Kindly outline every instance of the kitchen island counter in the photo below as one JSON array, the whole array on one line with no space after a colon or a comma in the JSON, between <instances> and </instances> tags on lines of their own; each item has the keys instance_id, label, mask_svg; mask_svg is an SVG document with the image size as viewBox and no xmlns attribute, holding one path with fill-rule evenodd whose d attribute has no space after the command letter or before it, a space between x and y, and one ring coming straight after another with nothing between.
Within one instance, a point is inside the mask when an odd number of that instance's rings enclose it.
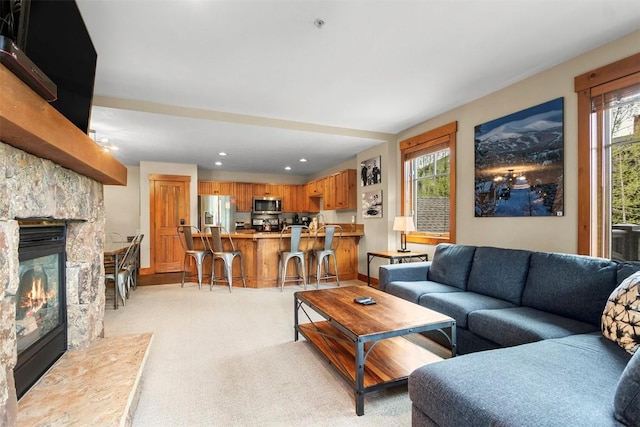
<instances>
[{"instance_id":1,"label":"kitchen island counter","mask_svg":"<svg viewBox=\"0 0 640 427\"><path fill-rule=\"evenodd\" d=\"M231 237L237 250L241 251L243 255L247 287L254 288L278 287L278 248L280 237L280 232L252 232L252 230L243 230L245 231L231 233ZM339 280L353 280L358 278L358 246L360 238L364 235L363 225L357 223L355 227L351 224L343 225L342 238L336 252L336 257L338 264ZM211 258L207 257L204 267L203 284L210 282L211 272ZM311 247L316 236L315 232L303 234L303 239L312 239L308 246ZM216 276L223 276L222 261L216 261ZM233 276L240 276L239 262L235 260L233 270ZM324 243L324 233L318 233L317 246L321 247ZM224 250L231 250L225 233L223 239ZM232 284L236 287L243 286L240 280ZM195 274L195 264L191 261L190 268ZM290 271L293 275L293 262L290 262Z\"/></svg>"}]
</instances>

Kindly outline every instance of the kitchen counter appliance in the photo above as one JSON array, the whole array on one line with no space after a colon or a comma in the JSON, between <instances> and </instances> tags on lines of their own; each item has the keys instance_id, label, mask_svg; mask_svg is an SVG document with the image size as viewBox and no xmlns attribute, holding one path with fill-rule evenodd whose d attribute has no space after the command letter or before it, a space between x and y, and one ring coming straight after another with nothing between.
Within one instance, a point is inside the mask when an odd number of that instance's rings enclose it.
<instances>
[{"instance_id":1,"label":"kitchen counter appliance","mask_svg":"<svg viewBox=\"0 0 640 427\"><path fill-rule=\"evenodd\" d=\"M204 195L198 197L199 213L199 229L204 232L206 228L212 226L222 226L225 231L232 232L236 229L235 219L236 215L236 200L235 196L227 195Z\"/></svg>"},{"instance_id":2,"label":"kitchen counter appliance","mask_svg":"<svg viewBox=\"0 0 640 427\"><path fill-rule=\"evenodd\" d=\"M279 216L276 214L260 214L252 213L251 220L251 227L257 231L264 232L278 232L280 229L280 225Z\"/></svg>"},{"instance_id":3,"label":"kitchen counter appliance","mask_svg":"<svg viewBox=\"0 0 640 427\"><path fill-rule=\"evenodd\" d=\"M253 197L252 212L254 214L280 214L282 211L282 198L276 197Z\"/></svg>"}]
</instances>

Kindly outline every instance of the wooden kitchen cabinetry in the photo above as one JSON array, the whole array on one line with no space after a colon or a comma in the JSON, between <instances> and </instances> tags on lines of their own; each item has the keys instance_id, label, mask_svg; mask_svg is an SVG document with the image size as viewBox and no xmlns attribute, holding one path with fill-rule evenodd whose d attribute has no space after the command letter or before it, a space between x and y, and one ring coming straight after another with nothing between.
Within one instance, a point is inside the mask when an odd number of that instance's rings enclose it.
<instances>
[{"instance_id":1,"label":"wooden kitchen cabinetry","mask_svg":"<svg viewBox=\"0 0 640 427\"><path fill-rule=\"evenodd\" d=\"M235 195L235 182L213 181L198 181L198 195Z\"/></svg>"},{"instance_id":2,"label":"wooden kitchen cabinetry","mask_svg":"<svg viewBox=\"0 0 640 427\"><path fill-rule=\"evenodd\" d=\"M283 212L303 212L307 211L307 206L306 185L284 184L283 186L283 194L282 198L283 202Z\"/></svg>"},{"instance_id":3,"label":"wooden kitchen cabinetry","mask_svg":"<svg viewBox=\"0 0 640 427\"><path fill-rule=\"evenodd\" d=\"M308 197L319 197L323 195L324 189L325 178L321 178L307 183L307 193Z\"/></svg>"},{"instance_id":4,"label":"wooden kitchen cabinetry","mask_svg":"<svg viewBox=\"0 0 640 427\"><path fill-rule=\"evenodd\" d=\"M252 205L253 193L253 183L237 182L236 181L235 186L236 206L236 210L240 212L251 212L253 207Z\"/></svg>"},{"instance_id":5,"label":"wooden kitchen cabinetry","mask_svg":"<svg viewBox=\"0 0 640 427\"><path fill-rule=\"evenodd\" d=\"M357 209L357 177L355 169L347 169L307 184L308 204L308 212L318 212L321 210L330 210ZM318 188L322 188L322 193L318 194Z\"/></svg>"},{"instance_id":6,"label":"wooden kitchen cabinetry","mask_svg":"<svg viewBox=\"0 0 640 427\"><path fill-rule=\"evenodd\" d=\"M258 197L283 197L283 184L275 184L253 183L253 196Z\"/></svg>"},{"instance_id":7,"label":"wooden kitchen cabinetry","mask_svg":"<svg viewBox=\"0 0 640 427\"><path fill-rule=\"evenodd\" d=\"M335 198L335 210L346 209L357 209L357 177L355 168L342 171L336 175L335 183L336 187Z\"/></svg>"},{"instance_id":8,"label":"wooden kitchen cabinetry","mask_svg":"<svg viewBox=\"0 0 640 427\"><path fill-rule=\"evenodd\" d=\"M323 210L357 209L357 178L355 169L348 169L310 182L305 185L287 184L276 184L212 181L198 181L198 195L236 195L236 208L238 212L251 212L253 197L281 197L283 201L283 212L291 213L304 212L314 213Z\"/></svg>"},{"instance_id":9,"label":"wooden kitchen cabinetry","mask_svg":"<svg viewBox=\"0 0 640 427\"><path fill-rule=\"evenodd\" d=\"M324 191L323 198L324 210L336 210L336 176L339 174L333 174L324 178Z\"/></svg>"}]
</instances>

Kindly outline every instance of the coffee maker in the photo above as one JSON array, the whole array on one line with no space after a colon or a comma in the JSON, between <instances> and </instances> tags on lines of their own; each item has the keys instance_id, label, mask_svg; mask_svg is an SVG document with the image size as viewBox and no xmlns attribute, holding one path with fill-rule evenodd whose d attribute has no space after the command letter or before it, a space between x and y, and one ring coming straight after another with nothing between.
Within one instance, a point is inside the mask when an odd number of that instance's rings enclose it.
<instances>
[{"instance_id":1,"label":"coffee maker","mask_svg":"<svg viewBox=\"0 0 640 427\"><path fill-rule=\"evenodd\" d=\"M300 219L301 223L306 226L309 226L312 220L311 217L307 216L302 216Z\"/></svg>"}]
</instances>

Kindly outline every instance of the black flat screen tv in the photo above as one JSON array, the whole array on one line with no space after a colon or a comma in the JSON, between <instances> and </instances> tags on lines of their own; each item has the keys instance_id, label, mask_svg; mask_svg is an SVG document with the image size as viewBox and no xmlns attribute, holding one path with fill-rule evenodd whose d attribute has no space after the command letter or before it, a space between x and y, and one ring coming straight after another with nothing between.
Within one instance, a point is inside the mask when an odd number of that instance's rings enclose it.
<instances>
[{"instance_id":1,"label":"black flat screen tv","mask_svg":"<svg viewBox=\"0 0 640 427\"><path fill-rule=\"evenodd\" d=\"M28 58L57 85L57 99L50 104L84 132L88 132L94 86L97 54L81 14L74 0L0 0L2 15L2 35L11 38ZM12 26L5 22L9 13Z\"/></svg>"}]
</instances>

